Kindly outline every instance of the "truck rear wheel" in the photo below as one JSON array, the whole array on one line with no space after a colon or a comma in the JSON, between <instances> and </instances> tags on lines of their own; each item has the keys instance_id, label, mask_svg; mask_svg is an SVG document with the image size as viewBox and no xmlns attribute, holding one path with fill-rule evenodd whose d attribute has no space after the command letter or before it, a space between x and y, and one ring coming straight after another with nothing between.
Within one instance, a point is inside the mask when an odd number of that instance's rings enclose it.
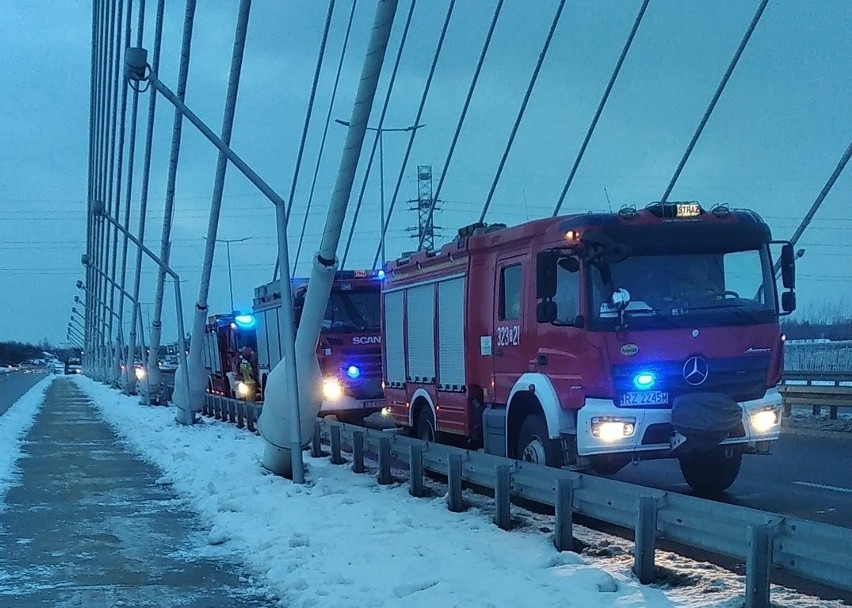
<instances>
[{"instance_id":1,"label":"truck rear wheel","mask_svg":"<svg viewBox=\"0 0 852 608\"><path fill-rule=\"evenodd\" d=\"M559 442L548 438L547 424L539 414L529 414L522 422L516 446L516 456L519 460L554 467L560 467L563 461Z\"/></svg>"},{"instance_id":2,"label":"truck rear wheel","mask_svg":"<svg viewBox=\"0 0 852 608\"><path fill-rule=\"evenodd\" d=\"M424 407L419 414L416 424L415 432L418 439L430 442L435 442L435 423L431 412L428 407Z\"/></svg>"},{"instance_id":3,"label":"truck rear wheel","mask_svg":"<svg viewBox=\"0 0 852 608\"><path fill-rule=\"evenodd\" d=\"M719 448L709 451L699 452L680 457L679 460L681 471L686 481L696 494L703 496L710 496L718 494L726 490L733 484L740 470L742 459L742 452L729 448Z\"/></svg>"}]
</instances>

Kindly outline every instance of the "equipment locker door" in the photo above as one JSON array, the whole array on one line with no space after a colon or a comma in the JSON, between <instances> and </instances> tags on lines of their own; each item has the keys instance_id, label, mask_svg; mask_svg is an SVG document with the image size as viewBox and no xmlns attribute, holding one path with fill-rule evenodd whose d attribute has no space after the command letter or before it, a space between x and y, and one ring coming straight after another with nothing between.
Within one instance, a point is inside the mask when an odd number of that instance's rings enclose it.
<instances>
[{"instance_id":1,"label":"equipment locker door","mask_svg":"<svg viewBox=\"0 0 852 608\"><path fill-rule=\"evenodd\" d=\"M518 255L499 259L495 267L494 296L495 302L492 341L492 354L494 385L494 401L505 404L512 387L526 369L527 363L523 341L529 313L526 294L530 273L526 255Z\"/></svg>"}]
</instances>

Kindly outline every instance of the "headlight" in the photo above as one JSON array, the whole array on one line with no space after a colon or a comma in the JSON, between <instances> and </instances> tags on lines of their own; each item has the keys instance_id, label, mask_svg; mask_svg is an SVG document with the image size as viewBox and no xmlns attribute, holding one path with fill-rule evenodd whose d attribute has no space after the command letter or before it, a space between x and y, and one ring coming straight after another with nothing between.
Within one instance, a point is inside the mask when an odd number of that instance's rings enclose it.
<instances>
[{"instance_id":1,"label":"headlight","mask_svg":"<svg viewBox=\"0 0 852 608\"><path fill-rule=\"evenodd\" d=\"M237 383L237 393L240 397L244 397L248 396L249 392L249 387L245 383L241 381Z\"/></svg>"},{"instance_id":2,"label":"headlight","mask_svg":"<svg viewBox=\"0 0 852 608\"><path fill-rule=\"evenodd\" d=\"M773 407L754 412L750 417L751 425L755 432L760 433L766 433L779 424L779 410Z\"/></svg>"},{"instance_id":3,"label":"headlight","mask_svg":"<svg viewBox=\"0 0 852 608\"><path fill-rule=\"evenodd\" d=\"M343 388L338 379L336 378L326 378L323 382L322 390L324 399L330 401L335 401L341 398L343 394Z\"/></svg>"},{"instance_id":4,"label":"headlight","mask_svg":"<svg viewBox=\"0 0 852 608\"><path fill-rule=\"evenodd\" d=\"M391 416L392 414L391 408L389 407L384 407L383 409L382 407L381 414L384 416Z\"/></svg>"},{"instance_id":5,"label":"headlight","mask_svg":"<svg viewBox=\"0 0 852 608\"><path fill-rule=\"evenodd\" d=\"M631 436L635 433L635 418L595 417L591 421L591 430L593 436L607 442L613 442Z\"/></svg>"},{"instance_id":6,"label":"headlight","mask_svg":"<svg viewBox=\"0 0 852 608\"><path fill-rule=\"evenodd\" d=\"M136 379L140 381L144 379L146 374L145 369L142 367L137 367L135 370L135 375Z\"/></svg>"}]
</instances>

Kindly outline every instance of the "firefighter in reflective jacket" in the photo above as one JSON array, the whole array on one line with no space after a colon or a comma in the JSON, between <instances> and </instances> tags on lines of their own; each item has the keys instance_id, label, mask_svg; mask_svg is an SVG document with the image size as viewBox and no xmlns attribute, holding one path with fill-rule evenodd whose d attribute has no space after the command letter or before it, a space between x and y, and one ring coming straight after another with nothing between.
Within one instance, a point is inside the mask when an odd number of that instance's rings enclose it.
<instances>
[{"instance_id":1,"label":"firefighter in reflective jacket","mask_svg":"<svg viewBox=\"0 0 852 608\"><path fill-rule=\"evenodd\" d=\"M254 402L256 393L256 383L252 361L253 357L253 352L251 348L245 348L241 353L239 364L239 376L241 384L238 391L239 397L243 397L248 402Z\"/></svg>"}]
</instances>

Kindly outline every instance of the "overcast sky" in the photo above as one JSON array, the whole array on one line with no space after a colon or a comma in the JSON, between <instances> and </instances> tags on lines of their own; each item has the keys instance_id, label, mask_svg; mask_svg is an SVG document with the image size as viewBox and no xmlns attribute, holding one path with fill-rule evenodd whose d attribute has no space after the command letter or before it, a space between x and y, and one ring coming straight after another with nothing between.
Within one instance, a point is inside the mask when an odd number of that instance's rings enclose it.
<instances>
[{"instance_id":1,"label":"overcast sky","mask_svg":"<svg viewBox=\"0 0 852 608\"><path fill-rule=\"evenodd\" d=\"M84 251L88 151L91 1L0 0L0 255L0 339L63 341ZM847 0L772 0L670 198L753 208L767 220L777 238L788 238L838 163L852 136L852 3ZM652 1L562 211L608 210L605 187L613 207L658 201L756 9L758 1ZM634 0L568 0L486 221L515 224L551 213L640 5ZM320 1L254 0L232 147L285 198L289 191L327 5ZM556 0L507 0L441 195L442 211L435 217L447 238L478 217L557 4ZM417 223L407 201L416 197L416 164L432 165L436 185L494 7L493 0L458 0L429 96L389 229L388 257L416 246L404 229ZM808 252L799 264L799 301L802 312L852 303L852 167L847 167L801 242ZM232 167L226 184L219 238L252 238L231 247L236 308L250 309L254 288L271 279L276 253L273 207ZM196 298L216 157L216 150L186 124L177 181L172 263L181 275L187 314ZM215 130L220 130L238 0L200 0L196 18L186 102ZM385 127L412 125L447 6L446 0L419 0ZM351 1L338 0L291 222L292 260L301 228ZM319 240L346 130L331 122L297 273L304 276ZM173 109L159 99L146 242L159 251ZM374 2L360 0L332 118L348 119L374 10ZM372 170L348 266L370 267L379 234L379 171ZM176 83L184 2L168 0L160 77L173 89ZM385 204L390 205L408 135L388 132L385 141ZM230 309L225 246L218 247L209 304L213 313ZM409 1L401 0L377 99L383 99ZM156 271L150 263L144 267L142 302L153 302ZM173 301L167 296L164 319L165 340L175 339ZM137 170L140 166L148 94L141 96ZM155 1L148 0L145 46L152 47ZM138 170L133 185L132 216L136 228L140 177ZM357 194L369 150L367 146L354 187ZM377 102L370 123L376 124L380 107Z\"/></svg>"}]
</instances>

